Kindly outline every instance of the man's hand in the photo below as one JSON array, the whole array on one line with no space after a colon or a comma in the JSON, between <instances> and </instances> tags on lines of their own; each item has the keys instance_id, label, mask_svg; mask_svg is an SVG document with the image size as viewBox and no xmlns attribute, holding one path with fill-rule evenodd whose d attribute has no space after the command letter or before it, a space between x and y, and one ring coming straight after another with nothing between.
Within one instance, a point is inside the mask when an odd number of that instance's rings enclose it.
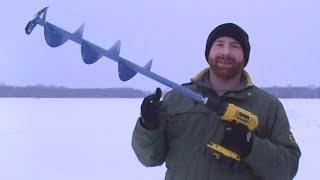
<instances>
[{"instance_id":1,"label":"man's hand","mask_svg":"<svg viewBox=\"0 0 320 180\"><path fill-rule=\"evenodd\" d=\"M222 97L216 96L213 96L209 97L207 104L206 104L208 108L216 112L220 115L224 115L223 114L226 110L228 104L224 98Z\"/></svg>"},{"instance_id":2,"label":"man's hand","mask_svg":"<svg viewBox=\"0 0 320 180\"><path fill-rule=\"evenodd\" d=\"M251 151L253 143L253 137L251 133L248 129L248 128L243 125L234 123L229 123L231 124L227 126L224 131L224 136L221 142L221 146L222 146L236 153L241 157L245 157L248 156Z\"/></svg>"},{"instance_id":3,"label":"man's hand","mask_svg":"<svg viewBox=\"0 0 320 180\"><path fill-rule=\"evenodd\" d=\"M166 108L164 104L160 99L162 95L162 92L160 88L157 88L155 94L152 94L144 98L144 99L141 105L141 115L142 119L141 120L142 126L149 130L157 129L160 126L161 122L162 119L165 118L167 112Z\"/></svg>"}]
</instances>

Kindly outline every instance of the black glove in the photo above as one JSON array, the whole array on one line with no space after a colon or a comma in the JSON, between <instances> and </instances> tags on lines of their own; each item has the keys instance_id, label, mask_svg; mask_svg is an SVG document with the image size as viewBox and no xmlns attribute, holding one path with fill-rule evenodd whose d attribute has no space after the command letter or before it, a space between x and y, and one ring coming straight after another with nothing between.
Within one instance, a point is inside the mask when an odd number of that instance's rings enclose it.
<instances>
[{"instance_id":1,"label":"black glove","mask_svg":"<svg viewBox=\"0 0 320 180\"><path fill-rule=\"evenodd\" d=\"M248 128L243 125L234 123L229 123L231 124L227 126L224 131L224 136L221 142L221 146L222 146L236 153L241 157L245 157L248 156L251 151L253 143L253 137L251 133L248 129Z\"/></svg>"},{"instance_id":2,"label":"black glove","mask_svg":"<svg viewBox=\"0 0 320 180\"><path fill-rule=\"evenodd\" d=\"M208 108L216 112L218 113L216 114L222 115L225 111L227 107L227 105L228 105L226 101L223 97L215 96L211 96L208 98L208 102L206 104Z\"/></svg>"},{"instance_id":3,"label":"black glove","mask_svg":"<svg viewBox=\"0 0 320 180\"><path fill-rule=\"evenodd\" d=\"M165 118L166 114L166 108L164 104L160 99L162 95L162 92L160 88L157 88L155 94L152 94L144 98L144 99L141 105L141 118L142 116L141 122L143 127L147 129L152 130L157 128L160 126L161 122L162 119Z\"/></svg>"}]
</instances>

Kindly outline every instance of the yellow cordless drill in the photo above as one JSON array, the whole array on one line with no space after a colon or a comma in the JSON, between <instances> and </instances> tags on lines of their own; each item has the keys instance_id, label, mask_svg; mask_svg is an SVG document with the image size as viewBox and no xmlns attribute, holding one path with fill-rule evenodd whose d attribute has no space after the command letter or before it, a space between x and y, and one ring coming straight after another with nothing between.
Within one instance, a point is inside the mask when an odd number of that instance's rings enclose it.
<instances>
[{"instance_id":1,"label":"yellow cordless drill","mask_svg":"<svg viewBox=\"0 0 320 180\"><path fill-rule=\"evenodd\" d=\"M236 123L241 124L248 128L249 131L252 131L257 128L258 124L258 117L254 114L233 104L229 103L222 103L220 107L222 107L220 113L218 112L221 116L221 119L227 121ZM210 143L206 145L213 150L213 154L216 159L221 159L221 158L234 160L237 162L241 161L240 160L240 156L236 153L217 144L213 143Z\"/></svg>"}]
</instances>

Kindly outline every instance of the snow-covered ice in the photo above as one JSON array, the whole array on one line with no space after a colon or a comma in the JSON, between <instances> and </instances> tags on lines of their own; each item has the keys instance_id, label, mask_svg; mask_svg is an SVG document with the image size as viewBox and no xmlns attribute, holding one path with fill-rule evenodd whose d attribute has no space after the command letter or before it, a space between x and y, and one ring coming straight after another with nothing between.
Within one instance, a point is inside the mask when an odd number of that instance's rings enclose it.
<instances>
[{"instance_id":1,"label":"snow-covered ice","mask_svg":"<svg viewBox=\"0 0 320 180\"><path fill-rule=\"evenodd\" d=\"M0 103L0 180L68 180L72 179L81 180L103 180L108 179L137 180L164 179L165 170L164 166L159 167L147 168L140 164L133 151L131 145L132 132L138 116L142 99L69 99L41 98L1 98ZM287 112L295 138L300 146L302 154L298 173L294 180L317 179L318 162L320 162L318 154L320 146L317 139L320 135L320 121L316 116L320 106L320 99L281 99Z\"/></svg>"}]
</instances>

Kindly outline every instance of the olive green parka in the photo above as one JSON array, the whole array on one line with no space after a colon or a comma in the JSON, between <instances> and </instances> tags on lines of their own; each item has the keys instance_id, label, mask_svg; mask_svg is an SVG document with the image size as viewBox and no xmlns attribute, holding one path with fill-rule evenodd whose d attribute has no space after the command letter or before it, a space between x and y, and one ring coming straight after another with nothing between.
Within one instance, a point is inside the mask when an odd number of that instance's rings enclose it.
<instances>
[{"instance_id":1,"label":"olive green parka","mask_svg":"<svg viewBox=\"0 0 320 180\"><path fill-rule=\"evenodd\" d=\"M187 96L173 90L167 93L163 100L168 110L168 118L162 120L160 128L153 130L147 130L141 126L141 118L139 118L133 133L132 144L134 150L140 162L147 167L162 165L165 161L167 169L165 180L254 180L258 179L271 180L288 180L293 178L297 172L301 152L291 133L288 119L283 106L279 100L266 92L253 85L248 74L244 70L242 78L244 83L244 87L235 91L227 92L222 95L226 98L228 102L235 104L255 114L259 119L258 126L253 132L253 145L250 153L247 157L240 159L239 171L234 171L229 168L222 166L220 162L209 156L213 156L206 145L211 142L219 144L223 136L225 126L229 123L222 120L215 111ZM205 78L209 73L207 68L185 85L184 86L206 97L213 98L215 93L206 83Z\"/></svg>"}]
</instances>

